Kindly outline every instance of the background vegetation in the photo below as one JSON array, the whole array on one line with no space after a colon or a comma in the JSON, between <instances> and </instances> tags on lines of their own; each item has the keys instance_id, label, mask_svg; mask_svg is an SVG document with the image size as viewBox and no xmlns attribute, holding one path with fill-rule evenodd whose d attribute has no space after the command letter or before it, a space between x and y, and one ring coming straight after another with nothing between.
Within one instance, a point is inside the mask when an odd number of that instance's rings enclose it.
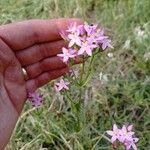
<instances>
[{"instance_id":1,"label":"background vegetation","mask_svg":"<svg viewBox=\"0 0 150 150\"><path fill-rule=\"evenodd\" d=\"M105 131L111 128L113 123L120 125L128 123L134 124L137 136L141 139L138 144L138 150L150 150L150 1L148 0L0 0L0 23L4 24L27 19L37 18L46 19L64 17L79 17L90 22L98 23L102 26L107 28L108 33L111 37L114 45L114 50L105 52L101 55L104 55L98 59L95 65L95 73L85 92L86 109L84 111L86 115L86 124L83 124L81 129L77 131L69 109L64 100L58 95L57 96L51 87L51 83L43 88L40 89L41 93L44 93L45 99L44 105L38 109L34 109L27 103L23 111L12 138L7 148L9 150L68 150L100 150L104 149L109 150L111 149L110 143L105 140Z\"/></svg>"}]
</instances>

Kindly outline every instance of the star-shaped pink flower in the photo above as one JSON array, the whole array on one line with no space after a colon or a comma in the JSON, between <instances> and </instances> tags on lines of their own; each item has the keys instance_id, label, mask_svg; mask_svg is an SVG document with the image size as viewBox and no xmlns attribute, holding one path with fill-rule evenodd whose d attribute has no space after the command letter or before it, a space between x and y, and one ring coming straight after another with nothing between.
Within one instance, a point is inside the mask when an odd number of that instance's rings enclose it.
<instances>
[{"instance_id":1,"label":"star-shaped pink flower","mask_svg":"<svg viewBox=\"0 0 150 150\"><path fill-rule=\"evenodd\" d=\"M86 31L88 36L89 36L94 33L96 32L97 26L98 25L88 25L86 22L84 25L85 32Z\"/></svg>"},{"instance_id":2,"label":"star-shaped pink flower","mask_svg":"<svg viewBox=\"0 0 150 150\"><path fill-rule=\"evenodd\" d=\"M78 25L77 27L80 35L81 36L85 34L86 34L86 33L83 23L82 25Z\"/></svg>"},{"instance_id":3,"label":"star-shaped pink flower","mask_svg":"<svg viewBox=\"0 0 150 150\"><path fill-rule=\"evenodd\" d=\"M54 85L56 91L58 91L56 92L60 91L64 89L69 90L69 86L68 88L69 82L67 82L62 79L61 78L60 82L55 83L55 87Z\"/></svg>"},{"instance_id":4,"label":"star-shaped pink flower","mask_svg":"<svg viewBox=\"0 0 150 150\"><path fill-rule=\"evenodd\" d=\"M133 127L133 125L129 125L128 127L127 125L127 130L130 131L132 131Z\"/></svg>"},{"instance_id":5,"label":"star-shaped pink flower","mask_svg":"<svg viewBox=\"0 0 150 150\"><path fill-rule=\"evenodd\" d=\"M78 52L78 55L80 55L84 54L85 51L90 57L92 54L93 49L97 47L97 45L93 43L92 43L89 41L85 41L81 43L81 46Z\"/></svg>"},{"instance_id":6,"label":"star-shaped pink flower","mask_svg":"<svg viewBox=\"0 0 150 150\"><path fill-rule=\"evenodd\" d=\"M66 30L68 33L75 34L79 35L80 33L80 31L76 23L72 23L74 24L70 24L67 30Z\"/></svg>"},{"instance_id":7,"label":"star-shaped pink flower","mask_svg":"<svg viewBox=\"0 0 150 150\"><path fill-rule=\"evenodd\" d=\"M81 40L79 36L80 35L73 33L75 34L69 34L68 37L69 41L69 45L67 46L71 47L76 44L76 45L80 46L81 44Z\"/></svg>"},{"instance_id":8,"label":"star-shaped pink flower","mask_svg":"<svg viewBox=\"0 0 150 150\"><path fill-rule=\"evenodd\" d=\"M112 130L106 131L109 136L110 134L111 138L111 142L113 143L118 139L119 135L119 130L116 124L113 125L113 130L111 131Z\"/></svg>"},{"instance_id":9,"label":"star-shaped pink flower","mask_svg":"<svg viewBox=\"0 0 150 150\"><path fill-rule=\"evenodd\" d=\"M63 62L67 63L70 58L74 58L76 56L73 50L74 49L67 49L63 47L62 50L62 54L57 54L57 56L62 58Z\"/></svg>"},{"instance_id":10,"label":"star-shaped pink flower","mask_svg":"<svg viewBox=\"0 0 150 150\"><path fill-rule=\"evenodd\" d=\"M133 135L135 135L133 134L135 133L130 130L129 132L126 126L124 124L121 130L120 128L120 132L119 130L120 134L120 136L119 134L118 140L123 143L124 143L125 139L126 140L130 141L131 140Z\"/></svg>"},{"instance_id":11,"label":"star-shaped pink flower","mask_svg":"<svg viewBox=\"0 0 150 150\"><path fill-rule=\"evenodd\" d=\"M102 44L102 49L105 50L107 48L113 48L113 46L111 44L111 40L107 39L104 39L99 42Z\"/></svg>"},{"instance_id":12,"label":"star-shaped pink flower","mask_svg":"<svg viewBox=\"0 0 150 150\"><path fill-rule=\"evenodd\" d=\"M32 104L32 106L37 107L41 106L41 105L43 101L43 97L42 99L43 96L36 92L28 92L28 95L27 95Z\"/></svg>"},{"instance_id":13,"label":"star-shaped pink flower","mask_svg":"<svg viewBox=\"0 0 150 150\"><path fill-rule=\"evenodd\" d=\"M124 144L126 148L126 150L130 150L132 148L135 150L137 150L137 147L135 143L137 143L139 139L137 138L133 138L129 140L126 140L124 143Z\"/></svg>"}]
</instances>

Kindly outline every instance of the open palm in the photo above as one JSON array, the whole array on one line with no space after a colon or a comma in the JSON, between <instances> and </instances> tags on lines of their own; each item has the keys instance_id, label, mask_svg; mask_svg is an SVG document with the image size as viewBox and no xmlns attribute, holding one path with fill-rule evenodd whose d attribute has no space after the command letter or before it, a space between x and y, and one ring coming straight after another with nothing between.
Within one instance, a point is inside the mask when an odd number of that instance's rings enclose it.
<instances>
[{"instance_id":1,"label":"open palm","mask_svg":"<svg viewBox=\"0 0 150 150\"><path fill-rule=\"evenodd\" d=\"M4 148L8 141L10 137L19 116L23 107L27 94L27 89L34 92L37 88L42 86L51 80L57 78L65 73L68 69L66 64L62 63L56 55L60 52L62 47L65 46L64 43L59 34L60 30L66 29L69 23L74 21L78 23L81 22L77 19L59 19L55 20L33 20L1 26L0 29L0 150ZM28 75L28 80L25 80L23 75L22 68L26 68L25 69Z\"/></svg>"}]
</instances>

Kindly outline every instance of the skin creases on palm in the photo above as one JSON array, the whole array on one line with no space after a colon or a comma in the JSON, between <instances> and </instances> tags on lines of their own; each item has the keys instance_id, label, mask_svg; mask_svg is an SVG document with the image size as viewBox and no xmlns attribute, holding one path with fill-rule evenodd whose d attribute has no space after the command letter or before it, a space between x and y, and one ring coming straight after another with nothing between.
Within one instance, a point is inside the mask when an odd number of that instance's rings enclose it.
<instances>
[{"instance_id":1,"label":"skin creases on palm","mask_svg":"<svg viewBox=\"0 0 150 150\"><path fill-rule=\"evenodd\" d=\"M3 102L0 102L0 104L4 104L5 105L9 104L10 107L12 105L19 115L20 111L21 112L24 102L26 98L26 94L25 81L23 75L21 66L14 53L4 41L0 39L0 100ZM21 98L21 102L20 100Z\"/></svg>"}]
</instances>

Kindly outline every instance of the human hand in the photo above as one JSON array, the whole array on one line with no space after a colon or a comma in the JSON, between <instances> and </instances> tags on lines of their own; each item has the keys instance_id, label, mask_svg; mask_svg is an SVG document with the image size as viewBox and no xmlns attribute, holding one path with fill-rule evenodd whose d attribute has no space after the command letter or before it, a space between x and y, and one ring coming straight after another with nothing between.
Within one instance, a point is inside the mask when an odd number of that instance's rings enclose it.
<instances>
[{"instance_id":1,"label":"human hand","mask_svg":"<svg viewBox=\"0 0 150 150\"><path fill-rule=\"evenodd\" d=\"M61 52L61 48L65 45L59 34L60 30L64 30L67 28L68 24L73 22L82 23L79 19L56 19L52 20L33 20L16 23L5 25L0 27L0 150L3 150L8 142L19 116L21 112L27 96L27 89L34 92L37 88L42 86L47 83L51 80L55 79L66 73L68 69L67 67L56 55ZM25 80L23 75L22 68L26 68L25 69L28 75L28 80Z\"/></svg>"}]
</instances>

